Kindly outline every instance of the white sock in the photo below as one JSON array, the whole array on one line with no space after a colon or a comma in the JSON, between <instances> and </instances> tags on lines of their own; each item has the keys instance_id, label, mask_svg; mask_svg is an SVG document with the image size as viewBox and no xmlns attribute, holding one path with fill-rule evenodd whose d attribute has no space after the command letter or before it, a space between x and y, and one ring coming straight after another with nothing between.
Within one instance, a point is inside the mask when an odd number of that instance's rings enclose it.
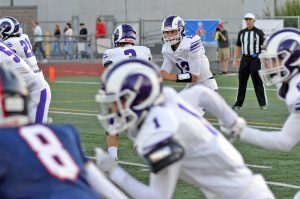
<instances>
[{"instance_id":1,"label":"white sock","mask_svg":"<svg viewBox=\"0 0 300 199\"><path fill-rule=\"evenodd\" d=\"M113 159L118 159L118 148L114 146L110 146L112 147L109 147L107 151L108 151L109 156Z\"/></svg>"}]
</instances>

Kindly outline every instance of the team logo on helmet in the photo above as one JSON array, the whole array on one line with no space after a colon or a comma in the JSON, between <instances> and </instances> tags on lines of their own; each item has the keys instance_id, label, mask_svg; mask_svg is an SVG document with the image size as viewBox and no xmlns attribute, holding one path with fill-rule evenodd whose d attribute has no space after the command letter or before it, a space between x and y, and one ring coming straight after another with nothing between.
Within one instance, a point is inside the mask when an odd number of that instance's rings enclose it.
<instances>
[{"instance_id":1,"label":"team logo on helmet","mask_svg":"<svg viewBox=\"0 0 300 199\"><path fill-rule=\"evenodd\" d=\"M274 32L265 42L262 53L259 55L260 61L261 59L262 68L259 72L262 79L266 85L272 85L280 82L287 81L293 76L299 72L300 68L300 32L298 29L290 28L284 28L284 29Z\"/></svg>"}]
</instances>

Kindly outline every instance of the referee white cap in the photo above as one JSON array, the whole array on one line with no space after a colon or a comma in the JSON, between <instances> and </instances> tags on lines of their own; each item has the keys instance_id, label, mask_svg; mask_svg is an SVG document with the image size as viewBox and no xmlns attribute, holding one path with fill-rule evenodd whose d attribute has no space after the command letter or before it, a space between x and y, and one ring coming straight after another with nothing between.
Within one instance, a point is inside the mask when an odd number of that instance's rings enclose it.
<instances>
[{"instance_id":1,"label":"referee white cap","mask_svg":"<svg viewBox=\"0 0 300 199\"><path fill-rule=\"evenodd\" d=\"M255 19L255 15L251 13L247 13L244 18L244 19L249 18L256 20Z\"/></svg>"}]
</instances>

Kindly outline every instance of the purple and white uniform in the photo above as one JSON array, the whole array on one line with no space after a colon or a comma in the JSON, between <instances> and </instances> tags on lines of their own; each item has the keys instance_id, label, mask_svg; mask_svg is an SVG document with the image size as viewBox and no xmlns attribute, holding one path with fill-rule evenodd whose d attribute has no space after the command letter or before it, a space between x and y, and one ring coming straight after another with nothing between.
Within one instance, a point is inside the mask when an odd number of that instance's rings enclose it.
<instances>
[{"instance_id":1,"label":"purple and white uniform","mask_svg":"<svg viewBox=\"0 0 300 199\"><path fill-rule=\"evenodd\" d=\"M111 64L132 57L148 60L152 60L152 57L151 52L149 48L144 46L135 46L130 44L124 46L106 50L103 56L102 62L105 67L107 67Z\"/></svg>"},{"instance_id":2,"label":"purple and white uniform","mask_svg":"<svg viewBox=\"0 0 300 199\"><path fill-rule=\"evenodd\" d=\"M261 175L253 174L251 170L247 168L241 155L223 136L218 130L213 127L210 123L195 111L192 106L179 95L171 88L164 88L163 91L165 98L162 104L151 108L145 120L140 128L135 141L137 145L137 152L141 157L148 153L150 149L162 142L171 138L175 139L184 148L185 153L182 159L168 166L157 173L150 173L150 185L140 183L119 167L113 170L110 177L117 185L127 191L130 196L134 198L148 198L167 199L172 198L178 180L181 179L201 189L208 199L215 199L219 198L228 199L234 198L239 199L250 199L254 198L269 199L274 198L264 179Z\"/></svg>"},{"instance_id":3,"label":"purple and white uniform","mask_svg":"<svg viewBox=\"0 0 300 199\"><path fill-rule=\"evenodd\" d=\"M48 114L51 98L51 92L50 87L48 83L45 79L43 73L37 64L37 60L32 50L32 46L28 37L26 34L22 34L18 37L11 37L4 41L5 44L9 47L25 61L29 66L33 72L34 73L39 77L40 85L40 90L37 90L31 94L31 97L34 104L35 109L33 117L33 121L36 123L47 123L48 118Z\"/></svg>"},{"instance_id":4,"label":"purple and white uniform","mask_svg":"<svg viewBox=\"0 0 300 199\"><path fill-rule=\"evenodd\" d=\"M192 37L188 36L184 36L180 42L178 48L174 51L169 43L165 43L162 48L162 52L164 60L161 69L170 73L175 65L179 74L190 73L194 75L198 76L198 82L188 83L186 88L191 86L195 84L201 84L208 87L213 90L218 90L217 84L210 70L210 67L208 59L205 54L205 50L202 44L201 40L199 36L196 35Z\"/></svg>"}]
</instances>

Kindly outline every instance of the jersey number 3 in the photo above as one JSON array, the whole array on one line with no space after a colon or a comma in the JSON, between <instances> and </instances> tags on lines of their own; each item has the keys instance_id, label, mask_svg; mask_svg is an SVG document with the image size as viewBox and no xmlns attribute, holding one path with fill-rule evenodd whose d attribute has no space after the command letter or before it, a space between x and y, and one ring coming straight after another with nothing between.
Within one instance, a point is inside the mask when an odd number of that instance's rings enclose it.
<instances>
[{"instance_id":1,"label":"jersey number 3","mask_svg":"<svg viewBox=\"0 0 300 199\"><path fill-rule=\"evenodd\" d=\"M62 180L76 180L79 173L79 168L74 161L68 152L63 146L62 144L53 132L49 128L42 126L37 125L35 126L24 127L20 129L20 135L27 143L34 152L47 171L53 176Z\"/></svg>"},{"instance_id":2,"label":"jersey number 3","mask_svg":"<svg viewBox=\"0 0 300 199\"><path fill-rule=\"evenodd\" d=\"M136 51L133 49L128 49L124 51L125 56L126 55L129 55L129 57L136 57L137 55L136 56Z\"/></svg>"}]
</instances>

